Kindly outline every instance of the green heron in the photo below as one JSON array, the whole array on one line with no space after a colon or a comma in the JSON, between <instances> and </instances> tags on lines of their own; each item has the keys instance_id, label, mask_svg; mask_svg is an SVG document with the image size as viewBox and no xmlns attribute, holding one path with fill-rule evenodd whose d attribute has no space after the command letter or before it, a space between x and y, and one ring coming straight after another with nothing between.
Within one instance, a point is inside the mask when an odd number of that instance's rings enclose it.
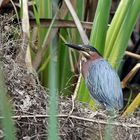
<instances>
[{"instance_id":1,"label":"green heron","mask_svg":"<svg viewBox=\"0 0 140 140\"><path fill-rule=\"evenodd\" d=\"M123 107L123 95L120 80L117 74L113 68L111 66L101 55L95 48L89 45L81 45L69 44L65 44L69 47L75 49L79 51L84 55L85 59L82 61L81 66L81 71L86 83L86 85L92 98L96 101L102 105L108 110L114 109L115 110L121 110Z\"/></svg>"}]
</instances>

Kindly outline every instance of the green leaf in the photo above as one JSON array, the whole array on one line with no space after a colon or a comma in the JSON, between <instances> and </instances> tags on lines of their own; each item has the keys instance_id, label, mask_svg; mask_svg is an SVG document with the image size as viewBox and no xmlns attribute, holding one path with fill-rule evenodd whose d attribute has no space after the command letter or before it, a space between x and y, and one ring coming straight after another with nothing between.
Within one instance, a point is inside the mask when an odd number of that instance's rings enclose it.
<instances>
[{"instance_id":1,"label":"green leaf","mask_svg":"<svg viewBox=\"0 0 140 140\"><path fill-rule=\"evenodd\" d=\"M140 12L140 1L138 0L134 0L132 4L130 6L126 14L120 27L120 29L117 35L116 34L116 39L114 41L114 46L113 44L112 49L111 54L110 54L108 59L110 63L111 63L114 68L118 69L119 66L123 56L127 47L128 42L131 34L133 30L135 24L138 16Z\"/></svg>"},{"instance_id":2,"label":"green leaf","mask_svg":"<svg viewBox=\"0 0 140 140\"><path fill-rule=\"evenodd\" d=\"M7 89L5 84L4 77L2 69L0 69L0 111L1 116L5 117L1 120L2 126L4 130L5 137L3 138L6 140L16 140L16 133L15 135L16 130L15 129L13 120L11 119L12 113L11 109L10 104L7 97ZM2 62L0 62L0 68L4 67L2 66Z\"/></svg>"},{"instance_id":3,"label":"green leaf","mask_svg":"<svg viewBox=\"0 0 140 140\"><path fill-rule=\"evenodd\" d=\"M105 44L105 48L104 57L107 59L108 58L110 54L114 44L117 36L120 30L120 26L121 28L123 21L124 23L124 19L129 9L133 2L133 0L121 0L117 10L112 20L109 28L107 32L106 42Z\"/></svg>"},{"instance_id":4,"label":"green leaf","mask_svg":"<svg viewBox=\"0 0 140 140\"><path fill-rule=\"evenodd\" d=\"M98 3L98 4L94 20L92 29L91 31L90 42L102 55L104 51L105 40L106 38L106 34L108 26L109 15L111 3L111 0L105 0L107 1L101 0L99 0Z\"/></svg>"}]
</instances>

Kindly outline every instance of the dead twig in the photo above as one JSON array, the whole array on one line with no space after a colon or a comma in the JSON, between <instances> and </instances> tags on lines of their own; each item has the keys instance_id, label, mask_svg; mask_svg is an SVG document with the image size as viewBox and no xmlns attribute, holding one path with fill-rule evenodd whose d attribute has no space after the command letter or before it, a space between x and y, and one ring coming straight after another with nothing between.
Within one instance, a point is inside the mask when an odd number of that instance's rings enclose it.
<instances>
[{"instance_id":1,"label":"dead twig","mask_svg":"<svg viewBox=\"0 0 140 140\"><path fill-rule=\"evenodd\" d=\"M125 55L127 55L133 58L140 60L140 55L138 54L133 53L128 51L125 51Z\"/></svg>"},{"instance_id":2,"label":"dead twig","mask_svg":"<svg viewBox=\"0 0 140 140\"><path fill-rule=\"evenodd\" d=\"M121 84L122 84L122 88L125 88L126 87L128 82L130 82L140 68L140 63L137 63L135 66L127 75L122 81Z\"/></svg>"},{"instance_id":3,"label":"dead twig","mask_svg":"<svg viewBox=\"0 0 140 140\"><path fill-rule=\"evenodd\" d=\"M103 140L102 132L101 131L101 127L100 123L98 123L99 129L100 140Z\"/></svg>"},{"instance_id":4,"label":"dead twig","mask_svg":"<svg viewBox=\"0 0 140 140\"><path fill-rule=\"evenodd\" d=\"M80 121L85 121L89 122L96 123L104 124L105 125L109 123L107 121L99 119L91 119L77 116L73 115L70 115L69 118L73 119L82 120ZM19 115L15 116L12 116L12 119L16 119L20 120L18 119L33 118L48 118L51 116L49 115L43 115L37 114L35 115L23 115L19 116L21 115L17 116ZM140 125L129 123L116 122L112 122L108 124L118 126L133 128L140 128ZM60 115L56 115L56 117L63 118L68 117L68 115L66 114L58 114ZM1 116L0 119L1 119L5 118Z\"/></svg>"},{"instance_id":5,"label":"dead twig","mask_svg":"<svg viewBox=\"0 0 140 140\"><path fill-rule=\"evenodd\" d=\"M70 20L56 19L55 22L55 24L51 27L56 28L76 28L76 26L74 22L75 21ZM40 19L40 26L43 27L49 27L52 21L52 19ZM92 22L87 22L81 21L81 23L83 27L83 28L87 29L91 29L92 27ZM36 21L35 19L30 19L30 24L32 27L37 26Z\"/></svg>"}]
</instances>

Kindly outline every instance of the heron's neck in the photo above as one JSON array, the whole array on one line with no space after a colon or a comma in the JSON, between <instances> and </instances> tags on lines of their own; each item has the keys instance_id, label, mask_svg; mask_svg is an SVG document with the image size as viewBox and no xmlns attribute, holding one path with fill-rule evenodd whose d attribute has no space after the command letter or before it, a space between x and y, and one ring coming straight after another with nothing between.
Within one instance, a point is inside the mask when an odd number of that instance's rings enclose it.
<instances>
[{"instance_id":1,"label":"heron's neck","mask_svg":"<svg viewBox=\"0 0 140 140\"><path fill-rule=\"evenodd\" d=\"M94 60L102 58L102 56L101 56L97 53L96 52L92 52L90 55L89 61L90 60Z\"/></svg>"}]
</instances>

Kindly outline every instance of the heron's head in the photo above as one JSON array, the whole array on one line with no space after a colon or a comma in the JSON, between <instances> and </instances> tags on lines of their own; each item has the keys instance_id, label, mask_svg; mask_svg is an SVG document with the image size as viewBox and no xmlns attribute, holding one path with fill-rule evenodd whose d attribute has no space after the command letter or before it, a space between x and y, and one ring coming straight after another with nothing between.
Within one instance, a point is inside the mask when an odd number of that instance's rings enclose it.
<instances>
[{"instance_id":1,"label":"heron's head","mask_svg":"<svg viewBox=\"0 0 140 140\"><path fill-rule=\"evenodd\" d=\"M95 48L90 45L82 45L70 44L66 44L67 46L74 49L79 51L87 58L92 57L93 54L99 54L97 55L101 56L99 52L98 52L96 48Z\"/></svg>"}]
</instances>

